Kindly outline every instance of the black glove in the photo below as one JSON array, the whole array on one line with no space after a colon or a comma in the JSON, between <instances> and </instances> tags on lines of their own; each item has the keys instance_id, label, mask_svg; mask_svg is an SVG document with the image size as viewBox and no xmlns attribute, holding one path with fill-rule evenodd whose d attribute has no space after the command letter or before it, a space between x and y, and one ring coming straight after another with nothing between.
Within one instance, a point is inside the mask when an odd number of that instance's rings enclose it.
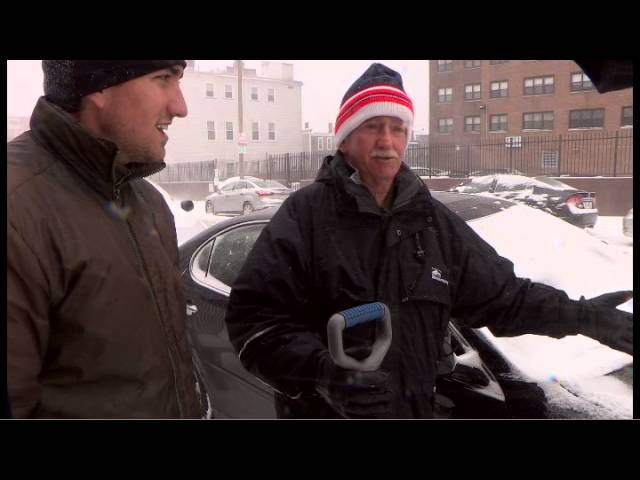
<instances>
[{"instance_id":1,"label":"black glove","mask_svg":"<svg viewBox=\"0 0 640 480\"><path fill-rule=\"evenodd\" d=\"M365 372L345 369L335 365L327 353L320 359L316 386L316 390L329 404L335 410L342 416L346 418L388 418L391 413L392 392L389 386L389 373L380 370Z\"/></svg>"},{"instance_id":2,"label":"black glove","mask_svg":"<svg viewBox=\"0 0 640 480\"><path fill-rule=\"evenodd\" d=\"M579 325L579 333L590 337L614 349L633 355L633 315L615 308L617 306L633 298L633 291L621 291L601 295L591 299L586 300L582 296L580 300L585 304L583 317Z\"/></svg>"}]
</instances>

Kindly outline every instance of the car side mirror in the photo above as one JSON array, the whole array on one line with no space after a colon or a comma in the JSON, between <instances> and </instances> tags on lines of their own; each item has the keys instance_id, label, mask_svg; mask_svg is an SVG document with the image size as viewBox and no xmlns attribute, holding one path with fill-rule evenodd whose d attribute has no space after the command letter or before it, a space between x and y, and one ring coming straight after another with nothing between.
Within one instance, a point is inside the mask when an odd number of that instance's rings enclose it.
<instances>
[{"instance_id":1,"label":"car side mirror","mask_svg":"<svg viewBox=\"0 0 640 480\"><path fill-rule=\"evenodd\" d=\"M189 200L183 200L180 205L182 209L188 212L194 209L194 205L193 201Z\"/></svg>"}]
</instances>

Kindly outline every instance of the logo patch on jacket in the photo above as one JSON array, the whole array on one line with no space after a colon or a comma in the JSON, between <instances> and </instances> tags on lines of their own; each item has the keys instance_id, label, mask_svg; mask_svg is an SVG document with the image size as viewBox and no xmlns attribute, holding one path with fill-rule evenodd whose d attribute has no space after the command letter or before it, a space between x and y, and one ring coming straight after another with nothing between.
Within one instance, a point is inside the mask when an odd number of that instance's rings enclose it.
<instances>
[{"instance_id":1,"label":"logo patch on jacket","mask_svg":"<svg viewBox=\"0 0 640 480\"><path fill-rule=\"evenodd\" d=\"M442 278L442 274L441 270L437 269L436 267L432 267L432 279L437 281L448 285L448 281L447 280Z\"/></svg>"}]
</instances>

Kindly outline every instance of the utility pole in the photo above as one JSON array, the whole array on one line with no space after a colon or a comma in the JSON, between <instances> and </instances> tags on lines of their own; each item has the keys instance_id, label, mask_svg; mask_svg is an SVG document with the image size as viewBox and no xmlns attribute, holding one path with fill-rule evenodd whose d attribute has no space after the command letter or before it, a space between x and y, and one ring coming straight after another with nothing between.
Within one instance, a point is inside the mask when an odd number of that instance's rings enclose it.
<instances>
[{"instance_id":1,"label":"utility pole","mask_svg":"<svg viewBox=\"0 0 640 480\"><path fill-rule=\"evenodd\" d=\"M239 148L239 175L242 179L244 175L244 151L246 148L246 142L244 137L243 118L242 84L243 62L240 60L236 60L235 63L237 71L238 86L237 90L238 104L238 124L239 138L238 142Z\"/></svg>"}]
</instances>

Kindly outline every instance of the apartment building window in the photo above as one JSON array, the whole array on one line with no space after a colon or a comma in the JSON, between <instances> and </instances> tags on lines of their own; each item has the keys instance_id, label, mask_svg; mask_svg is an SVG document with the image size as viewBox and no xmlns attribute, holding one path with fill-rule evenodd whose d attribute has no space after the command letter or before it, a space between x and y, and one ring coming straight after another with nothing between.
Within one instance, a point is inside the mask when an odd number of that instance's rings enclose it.
<instances>
[{"instance_id":1,"label":"apartment building window","mask_svg":"<svg viewBox=\"0 0 640 480\"><path fill-rule=\"evenodd\" d=\"M508 60L489 60L489 63L492 65L502 64L507 63L510 61Z\"/></svg>"},{"instance_id":2,"label":"apartment building window","mask_svg":"<svg viewBox=\"0 0 640 480\"><path fill-rule=\"evenodd\" d=\"M508 81L494 81L496 82L491 82L490 87L490 98L500 98L508 96Z\"/></svg>"},{"instance_id":3,"label":"apartment building window","mask_svg":"<svg viewBox=\"0 0 640 480\"><path fill-rule=\"evenodd\" d=\"M276 139L275 123L269 123L268 126L268 140L273 141L277 140Z\"/></svg>"},{"instance_id":4,"label":"apartment building window","mask_svg":"<svg viewBox=\"0 0 640 480\"><path fill-rule=\"evenodd\" d=\"M440 118L438 121L438 132L441 133L452 133L453 131L453 118Z\"/></svg>"},{"instance_id":5,"label":"apartment building window","mask_svg":"<svg viewBox=\"0 0 640 480\"><path fill-rule=\"evenodd\" d=\"M605 111L603 107L599 109L591 109L571 110L569 113L569 128L600 128L604 126L604 117Z\"/></svg>"},{"instance_id":6,"label":"apartment building window","mask_svg":"<svg viewBox=\"0 0 640 480\"><path fill-rule=\"evenodd\" d=\"M532 77L524 79L524 95L533 95L550 94L554 93L554 76L541 76L539 77Z\"/></svg>"},{"instance_id":7,"label":"apartment building window","mask_svg":"<svg viewBox=\"0 0 640 480\"><path fill-rule=\"evenodd\" d=\"M268 102L274 102L275 98L275 89L273 88L269 88L268 91L267 98Z\"/></svg>"},{"instance_id":8,"label":"apartment building window","mask_svg":"<svg viewBox=\"0 0 640 480\"><path fill-rule=\"evenodd\" d=\"M470 133L474 132L479 133L480 131L480 116L466 116L465 119L465 132Z\"/></svg>"},{"instance_id":9,"label":"apartment building window","mask_svg":"<svg viewBox=\"0 0 640 480\"><path fill-rule=\"evenodd\" d=\"M481 98L481 84L477 83L479 84L469 84L465 85L465 92L464 99L467 100L477 100Z\"/></svg>"},{"instance_id":10,"label":"apartment building window","mask_svg":"<svg viewBox=\"0 0 640 480\"><path fill-rule=\"evenodd\" d=\"M553 130L554 122L554 112L531 112L523 114L523 130Z\"/></svg>"},{"instance_id":11,"label":"apartment building window","mask_svg":"<svg viewBox=\"0 0 640 480\"><path fill-rule=\"evenodd\" d=\"M479 68L481 65L481 60L464 60L464 68L468 68L466 69L473 68Z\"/></svg>"},{"instance_id":12,"label":"apartment building window","mask_svg":"<svg viewBox=\"0 0 640 480\"><path fill-rule=\"evenodd\" d=\"M214 96L214 85L209 83L207 83L206 86L206 97L213 98Z\"/></svg>"},{"instance_id":13,"label":"apartment building window","mask_svg":"<svg viewBox=\"0 0 640 480\"><path fill-rule=\"evenodd\" d=\"M233 97L233 94L232 85L225 85L225 98L230 99L234 98Z\"/></svg>"},{"instance_id":14,"label":"apartment building window","mask_svg":"<svg viewBox=\"0 0 640 480\"><path fill-rule=\"evenodd\" d=\"M438 60L437 63L437 71L439 72L443 72L452 71L453 69L453 60Z\"/></svg>"},{"instance_id":15,"label":"apartment building window","mask_svg":"<svg viewBox=\"0 0 640 480\"><path fill-rule=\"evenodd\" d=\"M622 107L622 113L621 126L633 126L633 106L626 106Z\"/></svg>"},{"instance_id":16,"label":"apartment building window","mask_svg":"<svg viewBox=\"0 0 640 480\"><path fill-rule=\"evenodd\" d=\"M332 150L333 148L333 138L329 137L327 137L326 140L326 144L327 150Z\"/></svg>"},{"instance_id":17,"label":"apartment building window","mask_svg":"<svg viewBox=\"0 0 640 480\"><path fill-rule=\"evenodd\" d=\"M324 137L317 137L317 147L318 151L320 151L324 150Z\"/></svg>"},{"instance_id":18,"label":"apartment building window","mask_svg":"<svg viewBox=\"0 0 640 480\"><path fill-rule=\"evenodd\" d=\"M258 88L256 87L252 87L251 90L251 100L256 101L258 101Z\"/></svg>"},{"instance_id":19,"label":"apartment building window","mask_svg":"<svg viewBox=\"0 0 640 480\"><path fill-rule=\"evenodd\" d=\"M452 100L452 94L453 90L452 87L447 87L443 88L439 88L438 91L438 102L440 103L451 102Z\"/></svg>"},{"instance_id":20,"label":"apartment building window","mask_svg":"<svg viewBox=\"0 0 640 480\"><path fill-rule=\"evenodd\" d=\"M260 140L259 133L259 122L252 122L252 141L258 141Z\"/></svg>"},{"instance_id":21,"label":"apartment building window","mask_svg":"<svg viewBox=\"0 0 640 480\"><path fill-rule=\"evenodd\" d=\"M576 72L571 74L571 78L570 91L574 92L577 91L582 91L593 90L594 87L591 81L587 76L587 75L582 72Z\"/></svg>"},{"instance_id":22,"label":"apartment building window","mask_svg":"<svg viewBox=\"0 0 640 480\"><path fill-rule=\"evenodd\" d=\"M225 122L226 139L229 140L233 140L234 137L233 132L233 122Z\"/></svg>"},{"instance_id":23,"label":"apartment building window","mask_svg":"<svg viewBox=\"0 0 640 480\"><path fill-rule=\"evenodd\" d=\"M207 121L208 140L214 140L216 139L215 130L215 122L213 121Z\"/></svg>"},{"instance_id":24,"label":"apartment building window","mask_svg":"<svg viewBox=\"0 0 640 480\"><path fill-rule=\"evenodd\" d=\"M498 132L499 131L507 131L508 127L508 114L499 114L495 115L490 115L490 131Z\"/></svg>"},{"instance_id":25,"label":"apartment building window","mask_svg":"<svg viewBox=\"0 0 640 480\"><path fill-rule=\"evenodd\" d=\"M542 151L542 165L543 169L550 169L558 167L558 151Z\"/></svg>"}]
</instances>

